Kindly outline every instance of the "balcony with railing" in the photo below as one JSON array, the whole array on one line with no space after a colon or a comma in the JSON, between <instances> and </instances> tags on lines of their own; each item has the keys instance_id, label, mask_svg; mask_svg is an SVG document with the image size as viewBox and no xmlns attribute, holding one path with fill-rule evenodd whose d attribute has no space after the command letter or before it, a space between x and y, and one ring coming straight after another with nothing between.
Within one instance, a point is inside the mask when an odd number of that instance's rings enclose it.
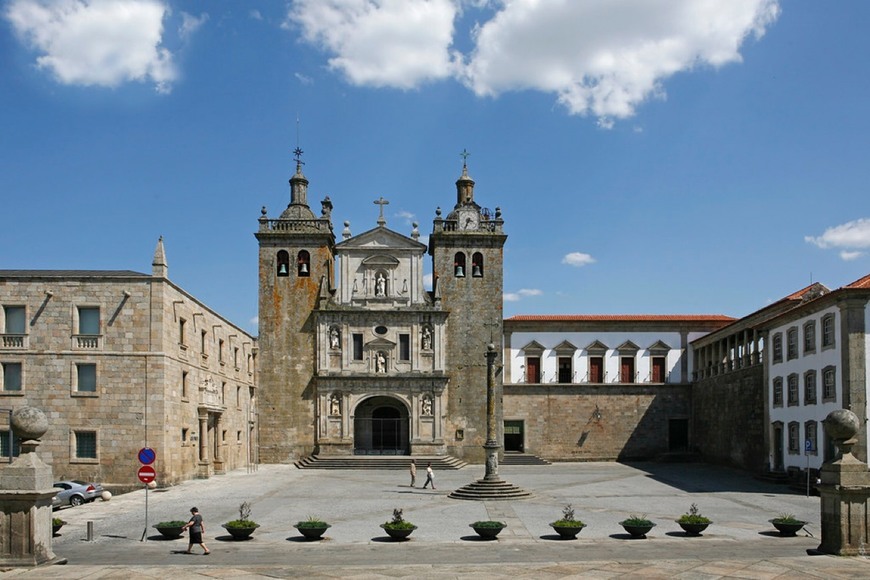
<instances>
[{"instance_id":1,"label":"balcony with railing","mask_svg":"<svg viewBox=\"0 0 870 580\"><path fill-rule=\"evenodd\" d=\"M72 335L72 348L75 350L100 350L102 347L102 335Z\"/></svg>"},{"instance_id":2,"label":"balcony with railing","mask_svg":"<svg viewBox=\"0 0 870 580\"><path fill-rule=\"evenodd\" d=\"M2 334L0 337L1 338L0 343L4 349L15 349L20 350L27 349L29 341L28 339L28 335L24 334Z\"/></svg>"}]
</instances>

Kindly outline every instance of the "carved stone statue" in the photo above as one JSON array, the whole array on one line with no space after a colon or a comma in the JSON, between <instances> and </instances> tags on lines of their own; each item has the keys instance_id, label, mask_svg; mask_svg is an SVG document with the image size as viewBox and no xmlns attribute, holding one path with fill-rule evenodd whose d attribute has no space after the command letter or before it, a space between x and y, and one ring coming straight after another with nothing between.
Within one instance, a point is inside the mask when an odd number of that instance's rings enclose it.
<instances>
[{"instance_id":1,"label":"carved stone statue","mask_svg":"<svg viewBox=\"0 0 870 580\"><path fill-rule=\"evenodd\" d=\"M432 408L433 404L432 397L427 395L422 399L421 406L421 414L424 416L431 416L433 411Z\"/></svg>"},{"instance_id":2,"label":"carved stone statue","mask_svg":"<svg viewBox=\"0 0 870 580\"><path fill-rule=\"evenodd\" d=\"M334 326L330 328L329 332L330 348L334 350L340 349L340 334L338 328Z\"/></svg>"},{"instance_id":3,"label":"carved stone statue","mask_svg":"<svg viewBox=\"0 0 870 580\"><path fill-rule=\"evenodd\" d=\"M376 282L376 287L375 296L382 297L386 295L386 280L383 274L379 272Z\"/></svg>"},{"instance_id":4,"label":"carved stone statue","mask_svg":"<svg viewBox=\"0 0 870 580\"><path fill-rule=\"evenodd\" d=\"M333 394L330 398L330 415L335 416L341 416L341 405L339 396L337 394Z\"/></svg>"},{"instance_id":5,"label":"carved stone statue","mask_svg":"<svg viewBox=\"0 0 870 580\"><path fill-rule=\"evenodd\" d=\"M424 350L432 350L432 335L431 331L428 326L424 326L422 331L422 335L421 348Z\"/></svg>"},{"instance_id":6,"label":"carved stone statue","mask_svg":"<svg viewBox=\"0 0 870 580\"><path fill-rule=\"evenodd\" d=\"M386 373L386 357L382 352L378 352L376 356L376 372L381 373Z\"/></svg>"}]
</instances>

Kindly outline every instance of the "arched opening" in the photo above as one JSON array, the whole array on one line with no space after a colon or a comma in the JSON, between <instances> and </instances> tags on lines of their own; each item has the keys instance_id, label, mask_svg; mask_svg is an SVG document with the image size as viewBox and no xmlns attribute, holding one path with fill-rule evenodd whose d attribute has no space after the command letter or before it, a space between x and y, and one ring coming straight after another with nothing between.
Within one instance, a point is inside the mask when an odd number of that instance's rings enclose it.
<instances>
[{"instance_id":1,"label":"arched opening","mask_svg":"<svg viewBox=\"0 0 870 580\"><path fill-rule=\"evenodd\" d=\"M465 277L466 259L465 254L461 252L456 252L454 259L454 271L455 277L460 278Z\"/></svg>"},{"instance_id":2,"label":"arched opening","mask_svg":"<svg viewBox=\"0 0 870 580\"><path fill-rule=\"evenodd\" d=\"M290 264L290 260L289 253L285 250L280 250L277 254L277 276L281 277L285 277L289 275Z\"/></svg>"},{"instance_id":3,"label":"arched opening","mask_svg":"<svg viewBox=\"0 0 870 580\"><path fill-rule=\"evenodd\" d=\"M405 455L410 453L409 422L408 410L402 402L391 397L383 396L368 398L357 406L354 413L354 453L360 455Z\"/></svg>"},{"instance_id":4,"label":"arched opening","mask_svg":"<svg viewBox=\"0 0 870 580\"><path fill-rule=\"evenodd\" d=\"M472 257L472 276L478 278L483 277L484 273L484 260L482 252L475 252Z\"/></svg>"},{"instance_id":5,"label":"arched opening","mask_svg":"<svg viewBox=\"0 0 870 580\"><path fill-rule=\"evenodd\" d=\"M310 256L309 252L305 250L301 250L298 254L297 259L297 275L301 277L310 277Z\"/></svg>"}]
</instances>

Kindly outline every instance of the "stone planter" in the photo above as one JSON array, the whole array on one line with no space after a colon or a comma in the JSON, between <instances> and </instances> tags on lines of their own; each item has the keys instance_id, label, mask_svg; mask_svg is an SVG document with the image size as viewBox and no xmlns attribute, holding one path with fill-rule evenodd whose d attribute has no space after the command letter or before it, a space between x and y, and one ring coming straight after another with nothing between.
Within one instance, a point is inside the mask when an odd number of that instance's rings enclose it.
<instances>
[{"instance_id":1,"label":"stone planter","mask_svg":"<svg viewBox=\"0 0 870 580\"><path fill-rule=\"evenodd\" d=\"M685 531L687 535L692 536L700 536L703 531L711 524L709 523L697 523L681 522L678 520L675 522Z\"/></svg>"},{"instance_id":2,"label":"stone planter","mask_svg":"<svg viewBox=\"0 0 870 580\"><path fill-rule=\"evenodd\" d=\"M317 527L311 526L301 526L297 524L292 526L297 529L302 536L308 540L319 540L330 526L329 524Z\"/></svg>"},{"instance_id":3,"label":"stone planter","mask_svg":"<svg viewBox=\"0 0 870 580\"><path fill-rule=\"evenodd\" d=\"M183 530L183 526L162 526L158 524L153 526L164 537L168 539L176 539L182 536Z\"/></svg>"},{"instance_id":4,"label":"stone planter","mask_svg":"<svg viewBox=\"0 0 870 580\"><path fill-rule=\"evenodd\" d=\"M221 526L226 529L228 533L232 536L234 540L245 540L249 539L252 534L259 526L258 524L248 527L229 527L225 524Z\"/></svg>"},{"instance_id":5,"label":"stone planter","mask_svg":"<svg viewBox=\"0 0 870 580\"><path fill-rule=\"evenodd\" d=\"M483 526L475 524L470 524L470 526L481 538L489 540L497 539L498 534L507 526L499 521L497 526L493 525L489 526Z\"/></svg>"},{"instance_id":6,"label":"stone planter","mask_svg":"<svg viewBox=\"0 0 870 580\"><path fill-rule=\"evenodd\" d=\"M624 529L628 533L634 538L646 538L646 535L656 524L652 522L645 524L634 524L623 522L619 523Z\"/></svg>"},{"instance_id":7,"label":"stone planter","mask_svg":"<svg viewBox=\"0 0 870 580\"><path fill-rule=\"evenodd\" d=\"M808 522L802 521L793 522L791 521L781 521L774 519L770 520L770 522L779 532L781 536L788 537L796 536L797 532L801 530Z\"/></svg>"},{"instance_id":8,"label":"stone planter","mask_svg":"<svg viewBox=\"0 0 870 580\"><path fill-rule=\"evenodd\" d=\"M585 527L585 525L573 526L567 526L559 525L552 523L548 525L550 525L562 539L576 539L577 534Z\"/></svg>"},{"instance_id":9,"label":"stone planter","mask_svg":"<svg viewBox=\"0 0 870 580\"><path fill-rule=\"evenodd\" d=\"M385 524L381 524L380 527L394 540L406 540L414 530L418 528L415 526L404 528L395 528L389 527Z\"/></svg>"}]
</instances>

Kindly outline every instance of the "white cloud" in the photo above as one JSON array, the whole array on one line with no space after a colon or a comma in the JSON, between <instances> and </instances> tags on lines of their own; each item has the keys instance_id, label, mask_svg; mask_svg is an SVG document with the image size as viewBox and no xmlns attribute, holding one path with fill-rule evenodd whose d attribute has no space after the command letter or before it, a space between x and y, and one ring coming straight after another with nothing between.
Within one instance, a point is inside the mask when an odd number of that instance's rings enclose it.
<instances>
[{"instance_id":1,"label":"white cloud","mask_svg":"<svg viewBox=\"0 0 870 580\"><path fill-rule=\"evenodd\" d=\"M49 70L61 84L115 87L126 81L153 82L158 92L167 93L177 76L171 53L162 46L163 20L169 13L169 7L160 0L11 0L4 14L15 30L29 45L41 54L36 61L39 68Z\"/></svg>"},{"instance_id":2,"label":"white cloud","mask_svg":"<svg viewBox=\"0 0 870 580\"><path fill-rule=\"evenodd\" d=\"M182 40L187 40L207 21L209 17L207 13L204 13L199 17L194 16L185 12L182 12L182 23L179 31L179 35Z\"/></svg>"},{"instance_id":3,"label":"white cloud","mask_svg":"<svg viewBox=\"0 0 870 580\"><path fill-rule=\"evenodd\" d=\"M542 295L544 293L538 289L522 289L514 293L503 293L503 301L513 302L518 301L525 297L536 296Z\"/></svg>"},{"instance_id":4,"label":"white cloud","mask_svg":"<svg viewBox=\"0 0 870 580\"><path fill-rule=\"evenodd\" d=\"M864 256L864 252L856 251L841 251L839 255L840 255L841 259L845 261L852 261Z\"/></svg>"},{"instance_id":5,"label":"white cloud","mask_svg":"<svg viewBox=\"0 0 870 580\"><path fill-rule=\"evenodd\" d=\"M295 78L303 85L309 85L313 84L313 80L312 78L297 72L298 73L294 73Z\"/></svg>"},{"instance_id":6,"label":"white cloud","mask_svg":"<svg viewBox=\"0 0 870 580\"><path fill-rule=\"evenodd\" d=\"M822 235L817 237L806 236L805 241L813 244L823 249L838 248L851 249L870 248L870 219L863 218L826 229Z\"/></svg>"},{"instance_id":7,"label":"white cloud","mask_svg":"<svg viewBox=\"0 0 870 580\"><path fill-rule=\"evenodd\" d=\"M595 259L589 254L578 252L572 252L564 256L562 260L563 264L579 267L595 263Z\"/></svg>"},{"instance_id":8,"label":"white cloud","mask_svg":"<svg viewBox=\"0 0 870 580\"><path fill-rule=\"evenodd\" d=\"M253 9L249 11L249 16L251 19L258 20L263 20L262 14L257 9Z\"/></svg>"},{"instance_id":9,"label":"white cloud","mask_svg":"<svg viewBox=\"0 0 870 580\"><path fill-rule=\"evenodd\" d=\"M251 318L249 322L250 325L254 326L258 326L259 322L259 318L260 317L256 316L252 318Z\"/></svg>"},{"instance_id":10,"label":"white cloud","mask_svg":"<svg viewBox=\"0 0 870 580\"><path fill-rule=\"evenodd\" d=\"M494 96L507 91L535 90L554 94L571 114L595 115L601 128L612 128L615 119L631 117L638 105L650 98L665 98L662 82L675 74L702 66L716 67L741 60L740 47L750 34L759 39L779 15L778 0L555 0L494 0L487 2L476 0L295 0L287 21L301 27L304 39L333 54L328 66L343 73L352 84L412 88L426 81L457 77L479 96ZM474 47L470 54L460 55L452 48L456 21L461 10L477 9L484 20L471 31Z\"/></svg>"},{"instance_id":11,"label":"white cloud","mask_svg":"<svg viewBox=\"0 0 870 580\"><path fill-rule=\"evenodd\" d=\"M411 89L426 81L450 77L455 68L450 48L452 42L454 19L459 9L452 0L296 0L290 9L285 28L294 24L301 27L304 39L336 55L328 60L330 68L344 74L350 83L357 85L385 86Z\"/></svg>"}]
</instances>

